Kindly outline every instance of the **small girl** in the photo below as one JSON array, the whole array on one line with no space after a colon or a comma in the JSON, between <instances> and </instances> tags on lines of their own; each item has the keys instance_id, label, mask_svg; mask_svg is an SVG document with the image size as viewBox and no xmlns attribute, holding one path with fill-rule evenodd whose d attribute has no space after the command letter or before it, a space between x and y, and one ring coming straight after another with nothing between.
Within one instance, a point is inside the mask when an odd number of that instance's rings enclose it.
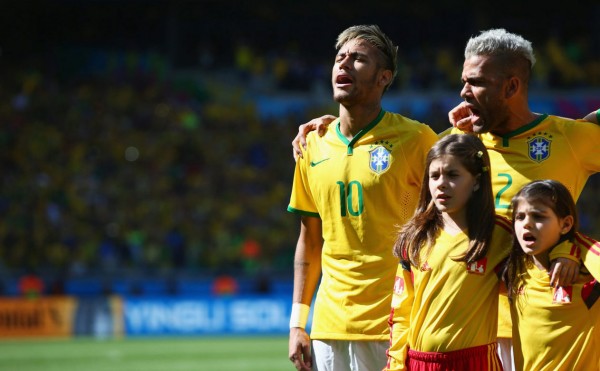
<instances>
[{"instance_id":1,"label":"small girl","mask_svg":"<svg viewBox=\"0 0 600 371\"><path fill-rule=\"evenodd\" d=\"M495 214L490 175L489 157L482 142L476 136L459 134L446 136L437 142L429 152L417 210L411 220L401 228L394 249L400 260L393 292L392 311L390 316L391 336L387 370L411 369L502 370L496 344L500 275L502 264L508 255L512 240L512 230L509 221Z\"/></svg>"},{"instance_id":2,"label":"small girl","mask_svg":"<svg viewBox=\"0 0 600 371\"><path fill-rule=\"evenodd\" d=\"M590 238L577 233L578 223L574 200L566 187L553 179L530 182L512 198L512 208L515 238L507 267L507 287L513 324L514 355L516 368L527 370L600 369L600 285L596 280L600 275L600 244ZM571 286L551 287L548 271L551 251L563 245L572 246L576 239L581 249L581 259L583 263L578 281Z\"/></svg>"}]
</instances>

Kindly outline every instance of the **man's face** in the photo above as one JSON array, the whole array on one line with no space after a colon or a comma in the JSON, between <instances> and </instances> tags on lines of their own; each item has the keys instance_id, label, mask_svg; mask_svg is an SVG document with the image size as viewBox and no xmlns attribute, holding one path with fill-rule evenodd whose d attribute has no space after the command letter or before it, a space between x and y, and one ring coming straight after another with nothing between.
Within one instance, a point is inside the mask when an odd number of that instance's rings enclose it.
<instances>
[{"instance_id":1,"label":"man's face","mask_svg":"<svg viewBox=\"0 0 600 371\"><path fill-rule=\"evenodd\" d=\"M381 98L385 85L381 83L381 77L384 70L378 66L379 51L368 42L361 39L355 39L349 41L340 48L336 56L332 71L332 76L333 96L335 101L347 107L357 104L362 104L375 101L378 102Z\"/></svg>"},{"instance_id":2,"label":"man's face","mask_svg":"<svg viewBox=\"0 0 600 371\"><path fill-rule=\"evenodd\" d=\"M490 132L501 135L507 133L509 130L507 126L509 121L510 113L506 96L504 92L505 88L506 79L502 77L497 63L494 63L493 57L485 56L473 56L465 60L463 67L462 79L463 85L461 92L461 96L467 104L474 118L473 123L473 132L480 133Z\"/></svg>"}]
</instances>

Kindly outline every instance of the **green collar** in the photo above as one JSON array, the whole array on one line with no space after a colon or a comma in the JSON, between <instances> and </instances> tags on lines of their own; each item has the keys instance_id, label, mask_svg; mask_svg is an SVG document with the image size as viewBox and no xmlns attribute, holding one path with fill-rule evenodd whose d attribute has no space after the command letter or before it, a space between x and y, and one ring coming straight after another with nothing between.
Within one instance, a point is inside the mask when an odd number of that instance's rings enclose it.
<instances>
[{"instance_id":1,"label":"green collar","mask_svg":"<svg viewBox=\"0 0 600 371\"><path fill-rule=\"evenodd\" d=\"M502 144L504 147L508 147L509 143L509 139L513 137L523 133L531 129L536 126L548 117L548 114L542 114L532 122L504 135L500 136L502 139Z\"/></svg>"},{"instance_id":2,"label":"green collar","mask_svg":"<svg viewBox=\"0 0 600 371\"><path fill-rule=\"evenodd\" d=\"M358 132L350 141L341 133L340 128L341 121L338 120L338 122L336 126L336 130L338 137L341 141L347 145L347 155L353 155L353 147L356 142L363 136L380 122L384 116L386 112L382 108L377 117L370 123Z\"/></svg>"}]
</instances>

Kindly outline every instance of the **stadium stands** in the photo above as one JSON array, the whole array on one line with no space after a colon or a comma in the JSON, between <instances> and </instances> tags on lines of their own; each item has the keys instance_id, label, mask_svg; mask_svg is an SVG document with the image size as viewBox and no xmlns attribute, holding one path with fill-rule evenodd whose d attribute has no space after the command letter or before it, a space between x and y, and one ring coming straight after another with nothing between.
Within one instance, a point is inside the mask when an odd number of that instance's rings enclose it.
<instances>
[{"instance_id":1,"label":"stadium stands","mask_svg":"<svg viewBox=\"0 0 600 371\"><path fill-rule=\"evenodd\" d=\"M337 31L324 13L312 15L315 24L323 24L319 34L304 33L305 41L290 36L309 5L288 8L290 22L278 22L276 31L260 23L270 20L264 7L249 11L259 20L237 19L240 26L256 26L260 37L246 38L242 29L233 30L229 40L209 30L216 22L201 23L199 13L190 12L190 19L174 19L180 44L203 31L214 40L198 39L186 46L160 38L155 50L147 45L146 33L131 35L133 42L124 46L116 33L108 33L103 40L84 40L73 34L53 50L35 49L38 35L21 45L26 58L16 59L3 55L0 90L0 165L3 170L0 197L0 275L5 295L17 295L17 280L29 268L35 268L46 282L46 292L88 296L116 293L126 295L211 295L213 279L221 274L236 276L240 292L291 292L292 259L298 227L297 219L285 213L293 170L290 143L300 123L324 113L335 113L329 94L329 73L333 49L331 43ZM458 102L461 49L472 30L472 22L452 30L439 28L438 20L414 19L396 23L396 16L381 15L381 24L400 41L400 76L384 100L386 107L430 124L437 132L446 127L446 111ZM538 59L532 89L533 109L577 118L600 106L600 40L597 32L574 33L567 22L557 24L553 34L531 30ZM600 228L600 212L594 195L600 187L594 177L582 197L583 229L593 236ZM431 42L425 46L405 36L410 26L431 29L421 35ZM156 2L149 2L148 12L139 12L151 24ZM90 14L90 24L98 26L106 13ZM51 14L58 18L58 10L74 5L64 0ZM223 11L218 5L200 1L218 15ZM338 20L351 15L330 11ZM383 9L391 9L395 2L382 2ZM186 35L193 22L202 24ZM137 2L129 2L132 11L137 10ZM589 10L600 14L600 5Z\"/></svg>"}]
</instances>

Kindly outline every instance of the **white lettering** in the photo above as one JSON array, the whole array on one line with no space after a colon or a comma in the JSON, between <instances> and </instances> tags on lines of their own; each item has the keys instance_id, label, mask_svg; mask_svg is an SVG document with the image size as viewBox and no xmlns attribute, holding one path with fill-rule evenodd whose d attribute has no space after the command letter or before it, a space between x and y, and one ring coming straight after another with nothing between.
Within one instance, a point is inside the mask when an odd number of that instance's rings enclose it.
<instances>
[{"instance_id":1,"label":"white lettering","mask_svg":"<svg viewBox=\"0 0 600 371\"><path fill-rule=\"evenodd\" d=\"M126 301L124 308L124 317L127 333L132 335L149 334L182 334L205 333L244 333L253 332L266 333L271 332L288 333L290 303L286 300L281 299L221 299L204 301L194 300L142 300Z\"/></svg>"}]
</instances>

